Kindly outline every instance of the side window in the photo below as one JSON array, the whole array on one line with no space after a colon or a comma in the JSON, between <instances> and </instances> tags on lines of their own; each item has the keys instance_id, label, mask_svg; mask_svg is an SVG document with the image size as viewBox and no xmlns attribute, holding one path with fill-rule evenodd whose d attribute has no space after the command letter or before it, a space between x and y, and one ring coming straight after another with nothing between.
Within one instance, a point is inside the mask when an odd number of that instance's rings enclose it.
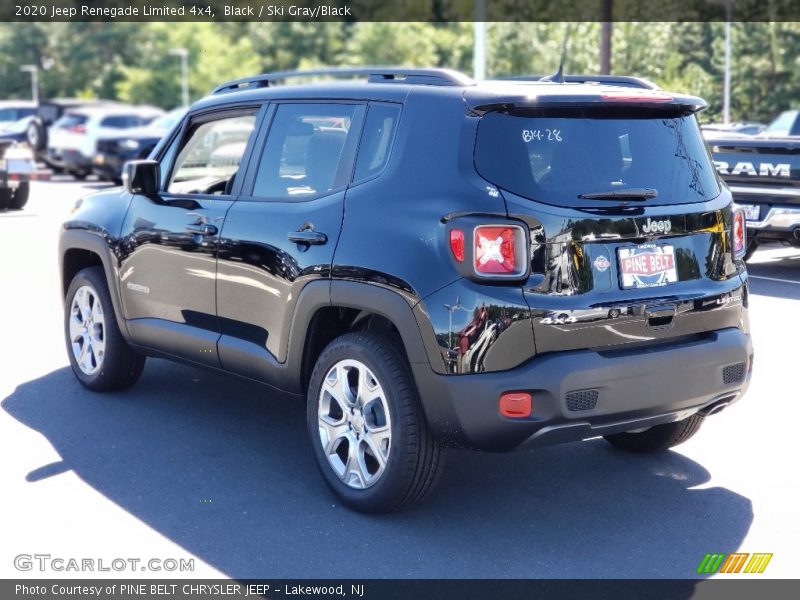
<instances>
[{"instance_id":1,"label":"side window","mask_svg":"<svg viewBox=\"0 0 800 600\"><path fill-rule=\"evenodd\" d=\"M324 194L334 189L337 183L337 175L345 145L357 105L331 104L283 104L278 106L271 125L259 165L253 192L253 196L280 199L300 198Z\"/></svg>"},{"instance_id":2,"label":"side window","mask_svg":"<svg viewBox=\"0 0 800 600\"><path fill-rule=\"evenodd\" d=\"M168 186L167 191L172 193L229 195L242 158L255 125L255 113L221 118L195 125L179 150Z\"/></svg>"},{"instance_id":3,"label":"side window","mask_svg":"<svg viewBox=\"0 0 800 600\"><path fill-rule=\"evenodd\" d=\"M370 104L363 131L355 169L355 181L360 181L372 177L382 170L388 159L400 114L400 106L388 104Z\"/></svg>"}]
</instances>

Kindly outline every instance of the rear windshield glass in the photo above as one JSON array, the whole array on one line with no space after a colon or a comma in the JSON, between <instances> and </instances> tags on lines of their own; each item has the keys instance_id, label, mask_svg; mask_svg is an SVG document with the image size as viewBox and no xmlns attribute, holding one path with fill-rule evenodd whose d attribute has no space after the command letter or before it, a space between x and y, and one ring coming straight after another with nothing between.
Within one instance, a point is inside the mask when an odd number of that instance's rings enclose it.
<instances>
[{"instance_id":1,"label":"rear windshield glass","mask_svg":"<svg viewBox=\"0 0 800 600\"><path fill-rule=\"evenodd\" d=\"M521 115L496 112L489 113L482 118L478 130L475 155L476 168L481 175L499 187L527 198L554 205L577 207L603 205L607 201L578 198L582 194L599 194L637 188L656 189L658 196L645 201L647 205L697 202L712 199L720 193L717 177L694 116L671 117L602 115L573 114L553 110Z\"/></svg>"},{"instance_id":2,"label":"rear windshield glass","mask_svg":"<svg viewBox=\"0 0 800 600\"><path fill-rule=\"evenodd\" d=\"M80 125L84 125L88 120L88 116L77 113L68 113L61 117L56 125L59 129L60 128L66 129Z\"/></svg>"}]
</instances>

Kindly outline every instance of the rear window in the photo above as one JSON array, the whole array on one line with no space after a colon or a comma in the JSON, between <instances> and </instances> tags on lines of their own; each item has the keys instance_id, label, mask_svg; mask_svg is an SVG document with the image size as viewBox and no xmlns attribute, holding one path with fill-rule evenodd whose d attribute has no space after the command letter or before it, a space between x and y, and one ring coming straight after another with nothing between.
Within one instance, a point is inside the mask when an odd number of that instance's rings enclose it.
<instances>
[{"instance_id":1,"label":"rear window","mask_svg":"<svg viewBox=\"0 0 800 600\"><path fill-rule=\"evenodd\" d=\"M659 195L642 203L649 205L698 202L712 199L720 193L717 178L698 125L694 116L672 117L637 116L632 117L580 111L552 110L521 114L491 112L481 119L476 140L475 163L479 173L494 184L515 194L548 204L577 207L602 204L606 201L580 199L578 195L618 191L634 188L656 189Z\"/></svg>"},{"instance_id":2,"label":"rear window","mask_svg":"<svg viewBox=\"0 0 800 600\"><path fill-rule=\"evenodd\" d=\"M100 124L103 127L120 129L136 127L146 124L149 120L137 115L116 115L103 118Z\"/></svg>"},{"instance_id":3,"label":"rear window","mask_svg":"<svg viewBox=\"0 0 800 600\"><path fill-rule=\"evenodd\" d=\"M88 116L76 113L69 113L64 115L59 119L55 125L58 128L66 129L74 127L80 125L84 125L88 120Z\"/></svg>"},{"instance_id":4,"label":"rear window","mask_svg":"<svg viewBox=\"0 0 800 600\"><path fill-rule=\"evenodd\" d=\"M16 121L30 115L34 114L35 110L34 108L5 108L0 110L0 122Z\"/></svg>"}]
</instances>

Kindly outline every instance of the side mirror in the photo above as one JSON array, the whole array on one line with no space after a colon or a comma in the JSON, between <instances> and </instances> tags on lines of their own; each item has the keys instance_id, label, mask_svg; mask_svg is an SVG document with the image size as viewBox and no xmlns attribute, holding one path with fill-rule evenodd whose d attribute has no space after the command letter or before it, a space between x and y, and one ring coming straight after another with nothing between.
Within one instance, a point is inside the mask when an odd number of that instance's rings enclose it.
<instances>
[{"instance_id":1,"label":"side mirror","mask_svg":"<svg viewBox=\"0 0 800 600\"><path fill-rule=\"evenodd\" d=\"M123 184L127 191L134 194L140 194L148 196L156 195L159 191L160 183L160 166L157 161L149 160L133 160L125 163L122 174Z\"/></svg>"}]
</instances>

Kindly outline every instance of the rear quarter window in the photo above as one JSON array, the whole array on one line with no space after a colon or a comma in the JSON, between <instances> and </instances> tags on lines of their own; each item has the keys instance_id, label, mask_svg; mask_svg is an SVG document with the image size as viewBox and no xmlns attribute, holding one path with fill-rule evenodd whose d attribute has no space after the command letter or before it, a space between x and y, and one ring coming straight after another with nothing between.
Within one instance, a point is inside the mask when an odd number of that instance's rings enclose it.
<instances>
[{"instance_id":1,"label":"rear quarter window","mask_svg":"<svg viewBox=\"0 0 800 600\"><path fill-rule=\"evenodd\" d=\"M372 103L369 107L362 134L356 163L354 179L356 183L373 177L382 171L388 161L397 128L397 124L400 116L400 109L399 105Z\"/></svg>"},{"instance_id":2,"label":"rear quarter window","mask_svg":"<svg viewBox=\"0 0 800 600\"><path fill-rule=\"evenodd\" d=\"M475 155L476 168L481 175L499 187L526 198L553 205L580 207L588 205L591 201L577 197L581 194L624 190L628 188L646 188L658 190L658 197L647 200L647 205L690 203L709 200L719 195L720 189L714 168L694 116L615 115L611 116L585 111L553 111L519 114L491 112L482 118L478 128Z\"/></svg>"}]
</instances>

